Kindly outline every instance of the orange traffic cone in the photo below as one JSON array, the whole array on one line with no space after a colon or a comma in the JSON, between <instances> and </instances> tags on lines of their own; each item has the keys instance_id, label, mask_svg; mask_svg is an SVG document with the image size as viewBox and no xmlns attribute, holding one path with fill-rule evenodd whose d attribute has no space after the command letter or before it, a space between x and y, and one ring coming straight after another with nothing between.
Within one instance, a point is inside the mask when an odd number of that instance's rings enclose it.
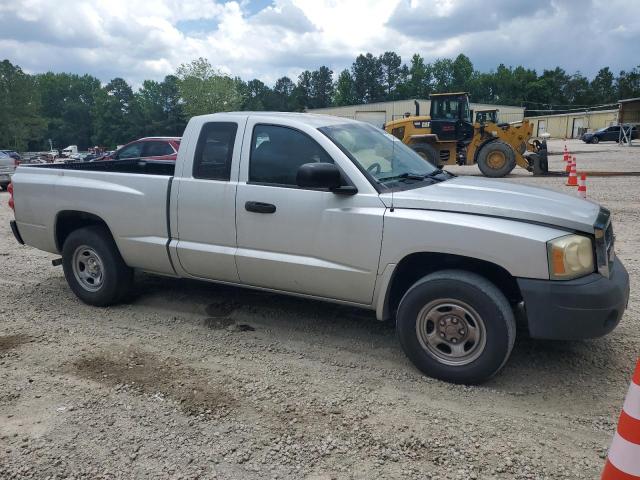
<instances>
[{"instance_id":1,"label":"orange traffic cone","mask_svg":"<svg viewBox=\"0 0 640 480\"><path fill-rule=\"evenodd\" d=\"M576 163L576 159L577 158L573 157L573 161L571 163L570 172L567 181L566 186L573 186L577 187L578 185L577 178Z\"/></svg>"},{"instance_id":2,"label":"orange traffic cone","mask_svg":"<svg viewBox=\"0 0 640 480\"><path fill-rule=\"evenodd\" d=\"M608 453L608 457L600 480L640 480L640 360L639 358L619 419L617 430L614 436Z\"/></svg>"},{"instance_id":3,"label":"orange traffic cone","mask_svg":"<svg viewBox=\"0 0 640 480\"><path fill-rule=\"evenodd\" d=\"M586 174L582 173L580 176L578 183L578 195L582 197L582 198L586 198L587 194L586 183Z\"/></svg>"},{"instance_id":4,"label":"orange traffic cone","mask_svg":"<svg viewBox=\"0 0 640 480\"><path fill-rule=\"evenodd\" d=\"M572 162L571 157L567 151L566 158L566 160L565 173L569 174L571 169L571 164ZM575 157L573 157L573 158L575 162Z\"/></svg>"}]
</instances>

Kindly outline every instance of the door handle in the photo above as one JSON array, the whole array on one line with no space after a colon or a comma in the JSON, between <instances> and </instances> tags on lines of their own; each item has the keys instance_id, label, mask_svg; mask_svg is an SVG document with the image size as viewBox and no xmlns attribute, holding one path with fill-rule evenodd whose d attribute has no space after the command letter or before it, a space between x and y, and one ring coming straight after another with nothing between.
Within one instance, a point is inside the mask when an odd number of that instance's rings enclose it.
<instances>
[{"instance_id":1,"label":"door handle","mask_svg":"<svg viewBox=\"0 0 640 480\"><path fill-rule=\"evenodd\" d=\"M276 212L276 206L272 204L260 202L250 201L245 202L245 209L248 211L258 213L263 213L270 214Z\"/></svg>"}]
</instances>

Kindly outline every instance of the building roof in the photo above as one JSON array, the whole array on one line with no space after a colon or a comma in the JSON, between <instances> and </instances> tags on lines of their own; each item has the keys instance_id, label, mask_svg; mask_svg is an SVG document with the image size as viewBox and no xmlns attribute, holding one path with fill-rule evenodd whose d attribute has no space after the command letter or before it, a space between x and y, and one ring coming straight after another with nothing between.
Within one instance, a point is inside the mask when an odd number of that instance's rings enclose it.
<instances>
[{"instance_id":1,"label":"building roof","mask_svg":"<svg viewBox=\"0 0 640 480\"><path fill-rule=\"evenodd\" d=\"M625 99L618 100L618 103L625 103L636 102L640 102L640 97L635 98Z\"/></svg>"}]
</instances>

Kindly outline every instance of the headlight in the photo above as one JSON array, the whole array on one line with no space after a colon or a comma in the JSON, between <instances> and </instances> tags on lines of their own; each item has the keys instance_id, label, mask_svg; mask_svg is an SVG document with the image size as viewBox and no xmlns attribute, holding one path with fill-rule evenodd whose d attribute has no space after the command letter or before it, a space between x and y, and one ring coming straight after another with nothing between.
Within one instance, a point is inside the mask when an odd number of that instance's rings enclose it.
<instances>
[{"instance_id":1,"label":"headlight","mask_svg":"<svg viewBox=\"0 0 640 480\"><path fill-rule=\"evenodd\" d=\"M593 248L591 238L579 235L568 235L549 241L547 244L550 278L556 280L567 280L579 277L594 272L594 267Z\"/></svg>"}]
</instances>

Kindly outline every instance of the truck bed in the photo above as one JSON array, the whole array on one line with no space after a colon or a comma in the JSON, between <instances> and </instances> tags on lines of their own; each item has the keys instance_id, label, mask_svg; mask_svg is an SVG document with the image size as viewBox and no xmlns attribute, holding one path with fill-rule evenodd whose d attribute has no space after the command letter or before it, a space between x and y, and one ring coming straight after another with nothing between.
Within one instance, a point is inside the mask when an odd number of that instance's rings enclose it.
<instances>
[{"instance_id":1,"label":"truck bed","mask_svg":"<svg viewBox=\"0 0 640 480\"><path fill-rule=\"evenodd\" d=\"M168 207L175 162L171 161L147 161L135 159L129 160L63 164L21 165L13 176L16 218L18 227L25 242L48 252L61 252L57 236L59 219L73 215L77 211L85 212L104 222L111 232L122 256L129 265L146 270L166 274L174 273L168 254L167 245L170 239L168 219Z\"/></svg>"},{"instance_id":2,"label":"truck bed","mask_svg":"<svg viewBox=\"0 0 640 480\"><path fill-rule=\"evenodd\" d=\"M74 163L30 164L25 164L25 166L48 169L77 170L84 171L101 172L124 173L173 176L175 169L175 162L163 160L145 160L137 159L113 160L83 163L81 162Z\"/></svg>"}]
</instances>

